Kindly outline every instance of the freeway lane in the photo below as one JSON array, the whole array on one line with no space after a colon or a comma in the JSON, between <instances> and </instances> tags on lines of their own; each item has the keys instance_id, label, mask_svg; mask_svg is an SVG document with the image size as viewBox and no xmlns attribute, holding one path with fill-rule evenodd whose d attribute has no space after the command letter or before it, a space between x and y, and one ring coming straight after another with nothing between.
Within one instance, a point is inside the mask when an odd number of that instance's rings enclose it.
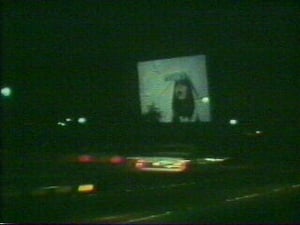
<instances>
[{"instance_id":1,"label":"freeway lane","mask_svg":"<svg viewBox=\"0 0 300 225\"><path fill-rule=\"evenodd\" d=\"M226 200L217 204L203 207L202 205L191 204L189 208L184 208L176 210L172 210L158 213L150 212L138 215L123 215L112 217L102 217L95 221L100 223L111 222L126 224L130 224L134 223L141 224L145 223L164 224L195 224L214 223L255 223L298 224L300 220L299 209L300 190L299 189L300 185L291 185L290 187L278 188L273 190L241 196ZM297 186L296 190L293 186Z\"/></svg>"},{"instance_id":2,"label":"freeway lane","mask_svg":"<svg viewBox=\"0 0 300 225\"><path fill-rule=\"evenodd\" d=\"M263 216L267 222L273 218L269 215L275 210L277 214L281 215L276 207L267 209L267 205L275 205L289 210L277 220L285 218L284 222L294 222L299 219L296 215L297 203L296 198L299 194L299 187L300 181L298 168L293 166L286 166L274 167L270 165L258 166L241 166L224 165L207 168L201 172L186 174L124 173L110 173L115 179L102 179L97 185L99 191L91 194L82 194L73 192L68 194L61 193L50 195L29 195L23 194L4 198L3 222L54 222L69 223L73 222L84 223L142 223L153 222L158 223L217 222L234 222L238 219L233 212L239 209L244 209L239 213L240 219L247 218L249 223L259 221L255 215L261 215L262 208L266 209L267 216ZM91 183L98 179L90 180L91 176L85 181ZM246 213L251 212L252 217ZM105 185L101 186L104 181Z\"/></svg>"},{"instance_id":3,"label":"freeway lane","mask_svg":"<svg viewBox=\"0 0 300 225\"><path fill-rule=\"evenodd\" d=\"M159 193L148 193L144 192L140 195L134 195L139 199L143 199L142 202L136 199L131 202L127 200L125 204L133 203L137 204L139 208L132 207L127 213L115 214L108 216L97 216L86 218L80 222L113 223L199 223L222 223L226 222L231 223L237 222L244 223L268 222L277 223L294 223L299 222L299 188L299 176L291 170L287 171L272 170L277 174L277 179L274 179L274 175L269 169L269 173L254 173L254 171L232 173L227 176L221 175L214 177L203 177L203 182L196 182L188 184L182 183L174 189L165 187L160 189ZM143 204L143 200L153 198L147 204ZM273 176L270 181L265 175ZM240 180L237 183L236 179Z\"/></svg>"}]
</instances>

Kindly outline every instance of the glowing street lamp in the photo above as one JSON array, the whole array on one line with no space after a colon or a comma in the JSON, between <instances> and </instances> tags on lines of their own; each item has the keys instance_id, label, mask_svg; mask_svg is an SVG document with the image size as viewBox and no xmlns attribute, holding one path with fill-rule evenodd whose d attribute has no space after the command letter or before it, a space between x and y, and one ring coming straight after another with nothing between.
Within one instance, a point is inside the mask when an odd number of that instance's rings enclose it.
<instances>
[{"instance_id":1,"label":"glowing street lamp","mask_svg":"<svg viewBox=\"0 0 300 225\"><path fill-rule=\"evenodd\" d=\"M72 122L72 120L73 119L69 118L64 119L67 121L65 122Z\"/></svg>"},{"instance_id":2,"label":"glowing street lamp","mask_svg":"<svg viewBox=\"0 0 300 225\"><path fill-rule=\"evenodd\" d=\"M209 97L204 97L200 100L204 103L209 103L210 100Z\"/></svg>"},{"instance_id":3,"label":"glowing street lamp","mask_svg":"<svg viewBox=\"0 0 300 225\"><path fill-rule=\"evenodd\" d=\"M12 93L12 92L11 88L7 87L3 87L1 90L1 94L5 97L9 97Z\"/></svg>"},{"instance_id":4,"label":"glowing street lamp","mask_svg":"<svg viewBox=\"0 0 300 225\"><path fill-rule=\"evenodd\" d=\"M237 125L238 124L238 120L234 119L231 119L229 122L230 125Z\"/></svg>"},{"instance_id":5,"label":"glowing street lamp","mask_svg":"<svg viewBox=\"0 0 300 225\"><path fill-rule=\"evenodd\" d=\"M62 122L58 122L57 125L62 126L66 126L66 123Z\"/></svg>"},{"instance_id":6,"label":"glowing street lamp","mask_svg":"<svg viewBox=\"0 0 300 225\"><path fill-rule=\"evenodd\" d=\"M85 117L81 117L79 118L78 119L78 123L82 124L86 123L87 119Z\"/></svg>"}]
</instances>

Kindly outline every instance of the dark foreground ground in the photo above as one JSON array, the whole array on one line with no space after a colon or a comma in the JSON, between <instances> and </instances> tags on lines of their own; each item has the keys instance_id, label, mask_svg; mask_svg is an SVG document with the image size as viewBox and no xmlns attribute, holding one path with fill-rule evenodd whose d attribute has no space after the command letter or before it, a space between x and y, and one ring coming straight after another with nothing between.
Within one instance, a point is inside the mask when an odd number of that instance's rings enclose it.
<instances>
[{"instance_id":1,"label":"dark foreground ground","mask_svg":"<svg viewBox=\"0 0 300 225\"><path fill-rule=\"evenodd\" d=\"M296 158L292 156L264 158L263 154L259 159L239 157L226 163L219 163L207 165L199 165L189 172L173 174L167 173L138 173L128 169L124 166L77 165L59 162L50 157L46 161L40 160L32 160L16 167L5 170L2 188L2 222L33 223L37 222L48 223L129 223L220 223L300 223L300 183L299 168ZM90 184L94 185L95 190L91 192L78 192L81 184Z\"/></svg>"}]
</instances>

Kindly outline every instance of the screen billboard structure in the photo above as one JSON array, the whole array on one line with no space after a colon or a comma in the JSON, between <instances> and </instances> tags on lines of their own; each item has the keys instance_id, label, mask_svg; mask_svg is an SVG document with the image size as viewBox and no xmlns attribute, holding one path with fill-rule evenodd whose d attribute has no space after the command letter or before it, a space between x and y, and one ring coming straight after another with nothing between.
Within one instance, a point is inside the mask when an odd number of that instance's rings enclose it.
<instances>
[{"instance_id":1,"label":"screen billboard structure","mask_svg":"<svg viewBox=\"0 0 300 225\"><path fill-rule=\"evenodd\" d=\"M205 55L196 55L194 56L189 56L165 59L152 60L148 61L138 62L137 66L139 79L139 91L142 117L147 121L167 123L176 122L180 123L191 122L207 122L211 121L210 108L210 101L208 88L206 64L206 59Z\"/></svg>"}]
</instances>

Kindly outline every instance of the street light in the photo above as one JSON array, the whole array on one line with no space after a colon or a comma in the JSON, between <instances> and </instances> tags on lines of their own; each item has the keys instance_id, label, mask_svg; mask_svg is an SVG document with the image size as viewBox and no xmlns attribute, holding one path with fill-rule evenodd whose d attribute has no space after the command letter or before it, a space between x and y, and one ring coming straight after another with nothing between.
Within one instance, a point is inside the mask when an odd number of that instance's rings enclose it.
<instances>
[{"instance_id":1,"label":"street light","mask_svg":"<svg viewBox=\"0 0 300 225\"><path fill-rule=\"evenodd\" d=\"M229 122L230 125L234 125L238 124L238 120L235 119L231 119Z\"/></svg>"},{"instance_id":2,"label":"street light","mask_svg":"<svg viewBox=\"0 0 300 225\"><path fill-rule=\"evenodd\" d=\"M62 126L66 126L66 123L62 122L58 122L57 125Z\"/></svg>"},{"instance_id":3,"label":"street light","mask_svg":"<svg viewBox=\"0 0 300 225\"><path fill-rule=\"evenodd\" d=\"M209 103L210 100L209 97L204 97L200 100L204 103Z\"/></svg>"},{"instance_id":4,"label":"street light","mask_svg":"<svg viewBox=\"0 0 300 225\"><path fill-rule=\"evenodd\" d=\"M12 92L11 88L7 87L3 87L1 90L1 94L5 97L9 97L10 96Z\"/></svg>"},{"instance_id":5,"label":"street light","mask_svg":"<svg viewBox=\"0 0 300 225\"><path fill-rule=\"evenodd\" d=\"M87 119L85 117L81 117L79 118L78 119L78 123L82 124L86 123Z\"/></svg>"}]
</instances>

